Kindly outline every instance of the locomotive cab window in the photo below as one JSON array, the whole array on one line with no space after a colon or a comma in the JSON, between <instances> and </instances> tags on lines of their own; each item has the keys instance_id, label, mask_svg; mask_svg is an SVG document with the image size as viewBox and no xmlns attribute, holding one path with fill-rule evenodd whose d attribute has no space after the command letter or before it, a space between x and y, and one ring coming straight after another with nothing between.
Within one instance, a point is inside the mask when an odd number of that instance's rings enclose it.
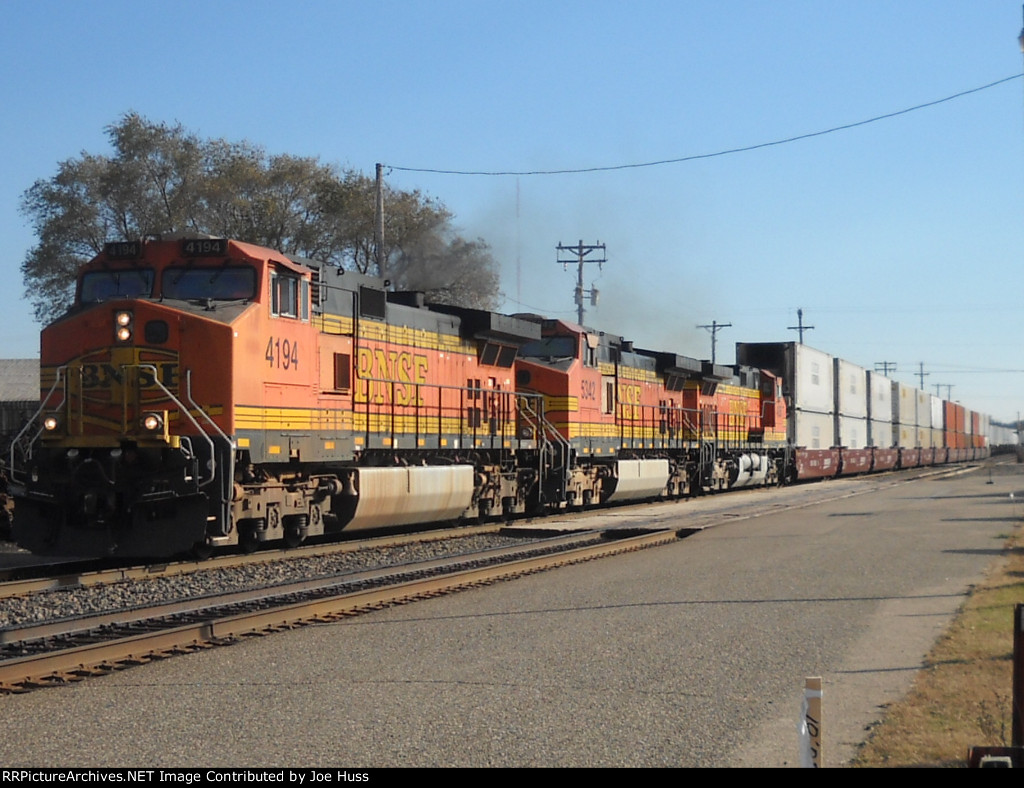
<instances>
[{"instance_id":1,"label":"locomotive cab window","mask_svg":"<svg viewBox=\"0 0 1024 788\"><path fill-rule=\"evenodd\" d=\"M273 316L297 318L304 320L309 320L310 285L308 281L295 276L277 272L271 274L271 312Z\"/></svg>"},{"instance_id":2,"label":"locomotive cab window","mask_svg":"<svg viewBox=\"0 0 1024 788\"><path fill-rule=\"evenodd\" d=\"M162 292L163 298L184 300L199 299L228 300L253 300L256 290L256 271L250 266L223 266L215 268L168 268L163 275Z\"/></svg>"},{"instance_id":3,"label":"locomotive cab window","mask_svg":"<svg viewBox=\"0 0 1024 788\"><path fill-rule=\"evenodd\" d=\"M594 368L598 366L599 359L600 335L588 333L582 336L583 344L582 351L585 366Z\"/></svg>"},{"instance_id":4,"label":"locomotive cab window","mask_svg":"<svg viewBox=\"0 0 1024 788\"><path fill-rule=\"evenodd\" d=\"M115 298L148 297L152 296L155 272L151 269L132 269L123 271L90 271L82 276L80 286L80 302L84 304L98 302Z\"/></svg>"},{"instance_id":5,"label":"locomotive cab window","mask_svg":"<svg viewBox=\"0 0 1024 788\"><path fill-rule=\"evenodd\" d=\"M508 368L512 367L517 354L517 349L513 346L502 345L490 342L486 342L482 348L480 354L480 363L486 365Z\"/></svg>"},{"instance_id":6,"label":"locomotive cab window","mask_svg":"<svg viewBox=\"0 0 1024 788\"><path fill-rule=\"evenodd\" d=\"M529 342L519 352L520 356L530 358L538 358L550 360L577 358L576 343L575 337L555 336Z\"/></svg>"}]
</instances>

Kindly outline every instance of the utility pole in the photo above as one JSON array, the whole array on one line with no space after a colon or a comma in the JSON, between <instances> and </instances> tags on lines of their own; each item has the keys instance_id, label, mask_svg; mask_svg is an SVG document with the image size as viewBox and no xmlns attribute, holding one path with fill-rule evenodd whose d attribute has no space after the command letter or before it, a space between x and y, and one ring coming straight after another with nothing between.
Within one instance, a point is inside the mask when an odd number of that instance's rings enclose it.
<instances>
[{"instance_id":1,"label":"utility pole","mask_svg":"<svg viewBox=\"0 0 1024 788\"><path fill-rule=\"evenodd\" d=\"M1024 27L1022 30L1018 38L1018 43L1023 54L1024 52Z\"/></svg>"},{"instance_id":2,"label":"utility pole","mask_svg":"<svg viewBox=\"0 0 1024 788\"><path fill-rule=\"evenodd\" d=\"M955 384L932 384L936 389L936 396L941 396L940 388L945 387L947 390L947 401L951 401L951 390Z\"/></svg>"},{"instance_id":3,"label":"utility pole","mask_svg":"<svg viewBox=\"0 0 1024 788\"><path fill-rule=\"evenodd\" d=\"M924 373L924 367L923 362L919 362L919 372L915 374L920 378L920 384L919 388L923 390L925 387L924 378L932 373Z\"/></svg>"},{"instance_id":4,"label":"utility pole","mask_svg":"<svg viewBox=\"0 0 1024 788\"><path fill-rule=\"evenodd\" d=\"M384 239L384 217L383 194L383 164L376 163L376 190L374 236L374 250L375 258L380 278L387 280L387 273L383 247Z\"/></svg>"},{"instance_id":5,"label":"utility pole","mask_svg":"<svg viewBox=\"0 0 1024 788\"><path fill-rule=\"evenodd\" d=\"M803 326L803 313L802 308L798 308L797 312L798 316L798 326L792 326L788 327L788 330L797 330L799 333L799 340L800 344L803 344L803 336L804 332L816 328L813 326Z\"/></svg>"},{"instance_id":6,"label":"utility pole","mask_svg":"<svg viewBox=\"0 0 1024 788\"><path fill-rule=\"evenodd\" d=\"M713 320L712 324L708 325L698 325L695 327L705 329L710 331L712 339L712 344L711 361L713 365L716 360L716 335L718 331L723 328L733 326L730 323L720 324Z\"/></svg>"},{"instance_id":7,"label":"utility pole","mask_svg":"<svg viewBox=\"0 0 1024 788\"><path fill-rule=\"evenodd\" d=\"M875 362L875 371L881 373L886 376L888 376L890 372L894 372L897 370L897 366L896 362L883 361L883 362Z\"/></svg>"},{"instance_id":8,"label":"utility pole","mask_svg":"<svg viewBox=\"0 0 1024 788\"><path fill-rule=\"evenodd\" d=\"M589 296L592 307L598 304L599 291L593 287L589 290L584 290L584 283L583 272L585 263L596 263L603 269L603 263L608 261L604 258L605 244L598 243L586 245L580 240L576 246L563 246L560 242L557 248L558 253L570 253L575 255L575 260L563 259L560 254L556 262L562 263L565 271L569 264L576 264L578 268L577 284L575 290L575 302L577 306L577 321L582 327L585 313L584 306L584 296ZM585 259L587 255L600 250L601 259Z\"/></svg>"}]
</instances>

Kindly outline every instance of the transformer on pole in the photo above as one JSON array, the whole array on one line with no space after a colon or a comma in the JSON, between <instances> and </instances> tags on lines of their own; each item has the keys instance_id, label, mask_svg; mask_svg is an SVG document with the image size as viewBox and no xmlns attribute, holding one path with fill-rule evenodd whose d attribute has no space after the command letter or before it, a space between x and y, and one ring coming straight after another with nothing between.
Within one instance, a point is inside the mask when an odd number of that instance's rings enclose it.
<instances>
[{"instance_id":1,"label":"transformer on pole","mask_svg":"<svg viewBox=\"0 0 1024 788\"><path fill-rule=\"evenodd\" d=\"M569 264L576 264L578 268L577 284L575 290L574 300L577 306L577 322L582 326L584 319L584 297L589 297L592 306L597 306L599 294L597 289L592 287L589 291L584 289L583 269L585 263L596 263L603 269L603 263L608 261L604 258L605 244L598 243L586 245L580 240L576 246L565 246L559 243L557 249L559 256L557 262L562 263L564 271ZM586 259L586 256L599 250L602 255L600 259ZM565 259L560 255L564 252L574 254L576 259Z\"/></svg>"}]
</instances>

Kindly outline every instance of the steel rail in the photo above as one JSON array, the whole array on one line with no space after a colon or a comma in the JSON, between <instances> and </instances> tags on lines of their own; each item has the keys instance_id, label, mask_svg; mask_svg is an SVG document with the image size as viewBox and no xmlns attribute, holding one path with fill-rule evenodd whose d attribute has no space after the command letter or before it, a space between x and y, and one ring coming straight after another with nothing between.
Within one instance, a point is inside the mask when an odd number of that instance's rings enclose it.
<instances>
[{"instance_id":1,"label":"steel rail","mask_svg":"<svg viewBox=\"0 0 1024 788\"><path fill-rule=\"evenodd\" d=\"M412 573L428 572L473 561L506 559L519 555L535 553L538 549L549 550L569 547L583 539L601 538L599 532L587 531L521 544L480 550L460 556L456 555L402 564L396 564L353 572L344 572L270 586L202 595L168 602L14 627L0 630L0 645L21 644L97 631L105 627L122 626L238 605L264 601L273 605L275 599L308 592L318 592L337 587L404 577Z\"/></svg>"}]
</instances>

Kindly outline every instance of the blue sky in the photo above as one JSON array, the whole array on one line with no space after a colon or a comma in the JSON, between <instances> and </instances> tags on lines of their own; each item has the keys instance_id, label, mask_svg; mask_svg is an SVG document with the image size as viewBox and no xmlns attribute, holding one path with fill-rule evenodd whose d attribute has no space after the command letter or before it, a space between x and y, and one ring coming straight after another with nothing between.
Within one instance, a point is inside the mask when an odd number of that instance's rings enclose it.
<instances>
[{"instance_id":1,"label":"blue sky","mask_svg":"<svg viewBox=\"0 0 1024 788\"><path fill-rule=\"evenodd\" d=\"M1024 79L1016 79L946 102L841 131L737 153L668 164L563 175L451 175L413 169L521 172L613 167L697 156L782 140L864 121L981 87L1024 72L1021 0L684 0L648 2L313 0L290 2L1 0L0 5L0 228L9 245L0 267L1 357L30 357L38 354L38 329L26 304L19 267L35 237L18 208L23 191L81 152L109 153L104 129L130 110L211 138L252 141L272 152L308 156L370 174L381 161L394 187L420 190L447 205L464 235L488 241L503 270L504 312L529 311L573 319L575 272L557 263L557 244L605 243L607 264L586 267L586 286L600 290L600 305L587 313L587 324L650 348L709 358L710 334L697 325L732 323L718 334L718 361L732 364L735 341L795 341L798 309L803 309L807 344L868 368L883 361L898 364L892 378L916 385L922 362L925 388L1007 420L1024 410Z\"/></svg>"}]
</instances>

